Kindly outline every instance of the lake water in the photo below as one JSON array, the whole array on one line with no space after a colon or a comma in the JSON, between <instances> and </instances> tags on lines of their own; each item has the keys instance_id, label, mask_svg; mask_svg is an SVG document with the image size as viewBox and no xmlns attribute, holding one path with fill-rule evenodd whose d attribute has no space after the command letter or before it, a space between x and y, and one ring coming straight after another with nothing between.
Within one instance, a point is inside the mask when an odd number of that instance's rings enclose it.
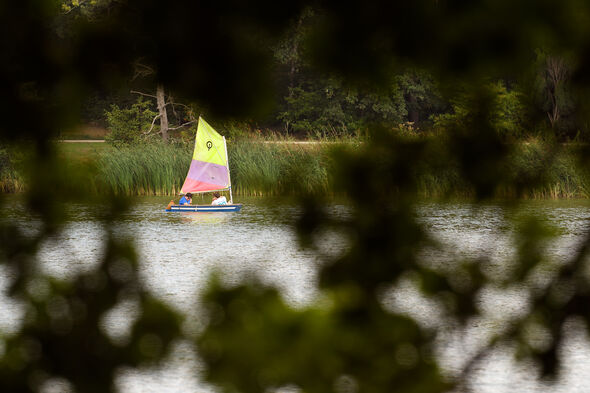
<instances>
[{"instance_id":1,"label":"lake water","mask_svg":"<svg viewBox=\"0 0 590 393\"><path fill-rule=\"evenodd\" d=\"M315 253L300 247L289 224L300 211L295 205L285 202L248 198L239 198L246 205L240 213L166 213L163 209L169 198L138 198L137 205L112 228L119 235L133 237L140 255L140 271L146 287L156 295L190 317L185 327L189 334L199 329L198 294L204 287L211 272L219 270L224 281L230 284L239 282L245 273L254 272L265 282L280 288L285 299L294 307L304 307L319 296L316 287L319 258ZM459 257L487 256L492 271L502 275L504 262L513 255L509 224L505 219L505 211L501 206L492 204L476 208L466 203L421 203L418 210L419 217L434 238L447 245L444 252L431 250L441 262ZM475 392L590 392L590 343L573 323L561 355L567 365L558 384L550 386L537 382L535 367L516 363L506 350L495 351L476 368L471 386ZM72 221L57 238L48 240L40 251L44 272L62 278L93 268L102 254L103 230L94 219L98 207L72 206ZM441 334L438 352L445 374L455 375L465 363L465 355L476 350L490 333L502 326L502 318L525 309L526 299L517 287L500 293L492 288L484 291L478 300L483 316L470 322L462 334ZM164 368L159 369L122 371L117 381L120 391L126 393L145 392L193 392L214 391L199 379L201 366L187 344L179 343ZM558 238L547 246L547 252L558 261L571 256L590 223L590 203L586 201L533 201L525 203L525 210L543 217L560 232ZM407 312L425 326L437 323L444 318L436 304L419 296L410 283L389 296L387 305L399 312ZM22 316L19 307L5 296L5 288L10 278L7 270L0 270L0 330L9 332L17 329ZM105 320L105 329L115 336L126 329L125 316L133 313L133 305L124 305ZM25 230L35 231L39 223L22 213L17 197L9 200L13 208L6 219L18 221ZM320 240L326 253L335 256L346 251L346 243L337 236L327 236ZM336 204L330 207L332 214L349 214L345 206Z\"/></svg>"}]
</instances>

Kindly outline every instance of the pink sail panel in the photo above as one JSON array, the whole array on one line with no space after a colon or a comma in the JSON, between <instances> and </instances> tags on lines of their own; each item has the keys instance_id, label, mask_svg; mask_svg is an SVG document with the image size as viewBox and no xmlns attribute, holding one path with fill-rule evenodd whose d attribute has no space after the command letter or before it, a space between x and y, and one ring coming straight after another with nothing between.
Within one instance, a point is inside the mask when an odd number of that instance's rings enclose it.
<instances>
[{"instance_id":1,"label":"pink sail panel","mask_svg":"<svg viewBox=\"0 0 590 393\"><path fill-rule=\"evenodd\" d=\"M203 192L227 189L229 186L229 175L227 166L192 159L190 168L184 183L182 187L181 192L185 194L189 192Z\"/></svg>"},{"instance_id":2,"label":"pink sail panel","mask_svg":"<svg viewBox=\"0 0 590 393\"><path fill-rule=\"evenodd\" d=\"M214 190L219 189L217 185L212 184L186 178L182 191L184 193L192 192L190 193L207 192Z\"/></svg>"}]
</instances>

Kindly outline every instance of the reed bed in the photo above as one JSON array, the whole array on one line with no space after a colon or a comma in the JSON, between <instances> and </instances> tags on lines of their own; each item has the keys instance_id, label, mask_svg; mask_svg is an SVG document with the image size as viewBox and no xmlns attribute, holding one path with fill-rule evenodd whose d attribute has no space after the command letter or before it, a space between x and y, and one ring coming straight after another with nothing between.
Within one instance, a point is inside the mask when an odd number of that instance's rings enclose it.
<instances>
[{"instance_id":1,"label":"reed bed","mask_svg":"<svg viewBox=\"0 0 590 393\"><path fill-rule=\"evenodd\" d=\"M192 149L186 145L158 143L152 143L134 146L117 148L113 147L101 152L98 161L99 172L98 177L99 189L105 189L110 192L127 195L177 195L180 191L189 167L192 154Z\"/></svg>"},{"instance_id":2,"label":"reed bed","mask_svg":"<svg viewBox=\"0 0 590 393\"><path fill-rule=\"evenodd\" d=\"M9 147L0 147L0 193L12 193L21 192L25 190L24 176L22 174L23 171L20 164L22 157L18 158L15 156L21 156L22 152L17 148L13 146Z\"/></svg>"},{"instance_id":3,"label":"reed bed","mask_svg":"<svg viewBox=\"0 0 590 393\"><path fill-rule=\"evenodd\" d=\"M564 149L556 154L551 161L542 179L543 185L533 188L529 194L530 198L542 199L579 198L590 198L590 177L588 171L571 149ZM527 156L523 155L521 159L525 160ZM528 164L531 165L532 160L528 160Z\"/></svg>"},{"instance_id":4,"label":"reed bed","mask_svg":"<svg viewBox=\"0 0 590 393\"><path fill-rule=\"evenodd\" d=\"M238 138L228 142L228 150L234 195L255 196L279 196L306 193L334 194L331 149L339 145L334 143L296 144L286 141L267 141L255 139ZM179 144L150 143L136 146L118 148L107 146L94 154L95 159L92 174L81 178L89 182L87 189L91 192L101 193L112 192L125 195L178 195L188 170L192 154L193 145ZM509 174L505 186L500 186L495 196L535 199L590 198L590 175L577 160L576 149L581 148L574 145L558 147L545 145L539 142L517 144L513 146L505 172ZM465 182L458 168L453 165L452 160L445 160L446 166L415 168L419 195L426 197L470 197L474 195L473 187ZM22 164L23 154L11 153L11 148L1 148L0 153L0 193L24 191L27 183ZM67 156L63 159L70 165L81 169L80 156ZM347 144L347 149L360 149L362 145ZM517 190L513 184L525 185Z\"/></svg>"},{"instance_id":5,"label":"reed bed","mask_svg":"<svg viewBox=\"0 0 590 393\"><path fill-rule=\"evenodd\" d=\"M590 178L587 170L578 159L577 149L581 147L580 145L562 145L546 144L540 141L533 141L528 143L522 143L514 146L509 162L511 166L510 171L516 180L520 180L522 188L517 196L529 199L559 199L586 198L590 197Z\"/></svg>"},{"instance_id":6,"label":"reed bed","mask_svg":"<svg viewBox=\"0 0 590 393\"><path fill-rule=\"evenodd\" d=\"M21 175L12 168L2 168L0 171L0 193L14 193L21 192L25 191L25 184L23 180Z\"/></svg>"},{"instance_id":7,"label":"reed bed","mask_svg":"<svg viewBox=\"0 0 590 393\"><path fill-rule=\"evenodd\" d=\"M541 141L534 141L526 143L521 143L511 146L511 150L504 164L505 168L497 168L500 173L494 174L504 177L494 195L499 198L552 199L590 198L590 176L588 171L578 160L576 151L580 146L573 145L565 146L546 144ZM451 163L448 167L422 171L418 175L418 189L420 194L425 197L439 197L443 196L460 197L471 197L475 195L474 188L460 176L460 170Z\"/></svg>"},{"instance_id":8,"label":"reed bed","mask_svg":"<svg viewBox=\"0 0 590 393\"><path fill-rule=\"evenodd\" d=\"M301 193L328 193L332 190L329 166L330 160L327 147L319 144L311 145L302 145L283 143L266 143L239 141L228 146L233 189L238 195L262 196L291 195Z\"/></svg>"},{"instance_id":9,"label":"reed bed","mask_svg":"<svg viewBox=\"0 0 590 393\"><path fill-rule=\"evenodd\" d=\"M327 192L331 189L328 172L326 148L318 145L304 145L270 144L241 140L228 144L228 148L233 192L237 195L256 196L291 195L301 192ZM98 181L101 188L118 194L133 195L177 195L183 183L189 167L192 155L192 147L184 145L169 145L160 143L137 146L107 149L100 154L98 165L99 171Z\"/></svg>"}]
</instances>

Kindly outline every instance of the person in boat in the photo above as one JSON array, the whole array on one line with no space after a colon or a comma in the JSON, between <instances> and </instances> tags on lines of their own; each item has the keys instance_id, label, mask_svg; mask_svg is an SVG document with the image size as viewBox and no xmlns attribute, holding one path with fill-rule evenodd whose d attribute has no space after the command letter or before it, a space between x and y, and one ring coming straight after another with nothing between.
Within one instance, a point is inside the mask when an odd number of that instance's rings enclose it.
<instances>
[{"instance_id":1,"label":"person in boat","mask_svg":"<svg viewBox=\"0 0 590 393\"><path fill-rule=\"evenodd\" d=\"M188 205L192 204L192 193L188 193L182 197L179 202L179 205Z\"/></svg>"},{"instance_id":2,"label":"person in boat","mask_svg":"<svg viewBox=\"0 0 590 393\"><path fill-rule=\"evenodd\" d=\"M220 193L218 192L214 192L213 195L212 205L225 205L227 204L227 200L225 196L220 196Z\"/></svg>"}]
</instances>

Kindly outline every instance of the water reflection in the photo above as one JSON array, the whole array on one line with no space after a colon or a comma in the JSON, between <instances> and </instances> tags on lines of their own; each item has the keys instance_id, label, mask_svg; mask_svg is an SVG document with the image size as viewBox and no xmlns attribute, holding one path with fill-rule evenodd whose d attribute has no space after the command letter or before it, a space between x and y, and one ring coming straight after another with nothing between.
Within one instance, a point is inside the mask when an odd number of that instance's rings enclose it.
<instances>
[{"instance_id":1,"label":"water reflection","mask_svg":"<svg viewBox=\"0 0 590 393\"><path fill-rule=\"evenodd\" d=\"M222 223L229 220L231 216L229 215L232 213L214 212L202 212L204 213L196 212L182 212L178 213L182 222L190 224L217 224Z\"/></svg>"},{"instance_id":2,"label":"water reflection","mask_svg":"<svg viewBox=\"0 0 590 393\"><path fill-rule=\"evenodd\" d=\"M282 201L265 201L243 198L244 208L239 213L171 213L164 210L169 198L139 198L137 204L110 228L116 235L133 238L139 252L141 277L149 290L189 316L186 329L192 335L199 327L198 294L213 271L222 272L222 280L228 285L238 284L244 275L254 271L264 282L279 287L286 301L294 307L301 307L318 300L317 268L324 260L315 253L299 247L290 225L300 211L295 205ZM435 242L444 246L424 250L423 259L442 268L449 261L468 258L481 261L490 275L501 277L509 273L514 251L512 236L515 224L510 218L510 211L500 204L477 206L464 203L426 203L418 204L417 215ZM472 389L477 392L543 392L590 391L590 382L584 376L590 375L590 345L580 329L571 329L561 356L568 364L560 385L550 388L536 381L535 365L516 364L506 348L500 348L489 356L475 372ZM95 218L104 213L100 206L71 205L69 209L71 221L62 233L42 245L40 252L41 267L45 273L62 279L92 269L103 254L104 229ZM456 375L465 363L466 354L474 353L491 333L503 329L506 317L526 310L528 300L520 287L500 291L490 286L480 293L478 301L482 316L470 321L464 331L454 334L441 333L438 353L447 375ZM117 383L121 392L191 392L212 391L197 379L201 366L186 345L180 343L165 368L157 370L128 370L121 373ZM559 237L546 245L547 256L560 262L570 257L584 233L590 217L590 203L583 201L531 201L524 204L524 212L541 217L558 231ZM425 327L439 325L445 318L436 299L422 299L409 276L397 290L384 296L384 303L393 310L410 314ZM0 269L0 331L14 331L22 317L17 304L8 300L6 292L11 276L9 269ZM39 222L29 216L17 198L13 198L4 218L12 221L31 234L38 230ZM327 233L318 243L325 255L336 257L346 251L346 243L339 234ZM125 326L128 311L104 317L105 329L117 336ZM329 213L342 217L350 213L344 205L333 205ZM551 274L551 269L539 272L534 278L538 286Z\"/></svg>"}]
</instances>

